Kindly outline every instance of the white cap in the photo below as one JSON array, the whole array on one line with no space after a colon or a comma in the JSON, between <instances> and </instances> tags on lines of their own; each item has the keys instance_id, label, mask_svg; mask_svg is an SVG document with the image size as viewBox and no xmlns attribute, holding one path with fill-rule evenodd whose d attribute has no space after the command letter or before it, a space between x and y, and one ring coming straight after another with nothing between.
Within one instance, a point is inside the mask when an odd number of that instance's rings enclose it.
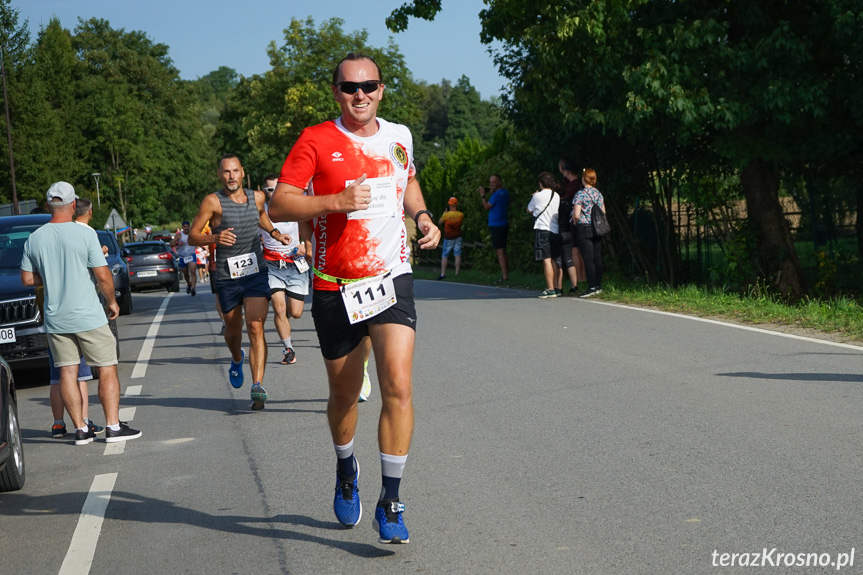
<instances>
[{"instance_id":1,"label":"white cap","mask_svg":"<svg viewBox=\"0 0 863 575\"><path fill-rule=\"evenodd\" d=\"M57 205L66 205L72 203L77 198L73 186L65 181L53 183L47 192L46 197L47 202ZM61 200L58 202L54 200Z\"/></svg>"}]
</instances>

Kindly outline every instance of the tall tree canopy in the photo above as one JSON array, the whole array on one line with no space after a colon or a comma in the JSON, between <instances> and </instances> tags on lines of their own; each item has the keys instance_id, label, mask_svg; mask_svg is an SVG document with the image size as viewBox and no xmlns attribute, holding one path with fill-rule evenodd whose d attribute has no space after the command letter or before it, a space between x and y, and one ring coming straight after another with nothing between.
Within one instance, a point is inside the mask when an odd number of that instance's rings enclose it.
<instances>
[{"instance_id":1,"label":"tall tree canopy","mask_svg":"<svg viewBox=\"0 0 863 575\"><path fill-rule=\"evenodd\" d=\"M672 162L704 153L739 172L749 214L757 232L759 262L764 274L776 279L781 290L797 297L804 292L798 259L778 199L781 170L803 163L821 165L847 155L860 145L861 110L855 96L861 89L863 53L863 8L857 0L750 1L746 0L671 2L644 0L568 0L525 3L518 0L487 0L487 8L480 13L483 42L501 41L504 45L495 58L501 73L510 79L513 90L503 98L511 118L523 129L559 127L569 131L623 137L655 157L670 154ZM432 19L441 6L438 0L416 0L395 11L389 23L393 30L405 28L408 15Z\"/></svg>"},{"instance_id":2,"label":"tall tree canopy","mask_svg":"<svg viewBox=\"0 0 863 575\"><path fill-rule=\"evenodd\" d=\"M96 187L91 173L101 173L100 197L106 212L115 207L126 220L138 225L189 216L197 204L202 188L215 181L211 140L213 128L203 120L200 92L193 83L181 81L168 55L168 46L152 42L144 33L113 29L106 20L80 21L72 33L54 18L42 29L33 45L17 25L16 12L0 0L0 35L13 43L7 59L16 171L20 198L41 201L48 186L56 180L70 181L82 195ZM0 177L9 172L7 163L1 162ZM4 137L2 147L5 158L7 152Z\"/></svg>"},{"instance_id":3,"label":"tall tree canopy","mask_svg":"<svg viewBox=\"0 0 863 575\"><path fill-rule=\"evenodd\" d=\"M392 43L383 49L369 45L367 31L345 33L342 29L343 21L336 18L325 21L317 28L311 18L305 20L293 19L284 31L284 41L280 46L271 41L268 51L272 68L263 74L241 79L228 101L218 136L224 149L233 151L242 157L247 172L259 179L269 172L278 171L293 143L303 128L337 117L340 112L331 92L333 67L349 52L371 55L380 66L386 88L379 112L382 117L417 128L421 121L419 90L398 48Z\"/></svg>"}]
</instances>

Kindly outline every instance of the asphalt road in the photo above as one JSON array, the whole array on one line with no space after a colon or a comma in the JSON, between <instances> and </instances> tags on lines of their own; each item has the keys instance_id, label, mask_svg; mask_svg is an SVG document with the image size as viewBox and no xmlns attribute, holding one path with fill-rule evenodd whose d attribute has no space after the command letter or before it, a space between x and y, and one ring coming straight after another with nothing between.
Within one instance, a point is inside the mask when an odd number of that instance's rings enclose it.
<instances>
[{"instance_id":1,"label":"asphalt road","mask_svg":"<svg viewBox=\"0 0 863 575\"><path fill-rule=\"evenodd\" d=\"M28 482L21 492L0 495L0 574L357 573L495 574L500 573L670 574L715 573L723 564L760 561L780 572L807 573L835 572L838 560L844 573L863 573L861 466L863 459L863 348L820 343L576 299L539 300L534 293L418 280L416 287L419 322L414 370L416 430L401 490L412 543L400 546L380 545L371 526L371 511L381 487L376 437L379 394L361 406L356 451L361 464L360 491L365 510L361 524L350 530L340 527L332 514L335 458L325 421L326 379L309 310L293 325L298 363L281 367L278 337L268 321L269 359L265 384L271 398L263 412L249 411L248 384L235 391L227 381L227 357L210 293L171 295L157 330L151 326L166 293L134 294L135 314L120 319L122 408L144 435L118 450L98 441L84 447L48 435L52 420L42 372L17 372ZM156 336L144 377L132 377L148 332ZM93 383L90 413L104 424Z\"/></svg>"}]
</instances>

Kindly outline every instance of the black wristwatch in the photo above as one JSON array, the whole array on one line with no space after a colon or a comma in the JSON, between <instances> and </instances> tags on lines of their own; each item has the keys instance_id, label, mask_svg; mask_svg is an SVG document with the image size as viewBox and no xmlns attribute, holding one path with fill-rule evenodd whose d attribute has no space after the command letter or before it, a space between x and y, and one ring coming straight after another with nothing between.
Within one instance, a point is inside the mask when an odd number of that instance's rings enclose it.
<instances>
[{"instance_id":1,"label":"black wristwatch","mask_svg":"<svg viewBox=\"0 0 863 575\"><path fill-rule=\"evenodd\" d=\"M417 212L414 217L415 222L418 226L418 219L420 215L424 214L424 213L428 215L432 222L433 223L434 222L434 218L432 213L428 210L422 210L418 212Z\"/></svg>"},{"instance_id":2,"label":"black wristwatch","mask_svg":"<svg viewBox=\"0 0 863 575\"><path fill-rule=\"evenodd\" d=\"M271 238L273 234L273 233L279 231L275 228L274 228L268 232L270 236Z\"/></svg>"}]
</instances>

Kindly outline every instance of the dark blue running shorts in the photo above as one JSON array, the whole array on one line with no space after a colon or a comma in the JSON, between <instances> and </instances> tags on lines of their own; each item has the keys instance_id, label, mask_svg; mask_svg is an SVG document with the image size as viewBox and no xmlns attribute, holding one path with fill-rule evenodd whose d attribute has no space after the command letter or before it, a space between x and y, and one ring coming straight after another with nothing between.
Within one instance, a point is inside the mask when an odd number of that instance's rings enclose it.
<instances>
[{"instance_id":1,"label":"dark blue running shorts","mask_svg":"<svg viewBox=\"0 0 863 575\"><path fill-rule=\"evenodd\" d=\"M263 297L269 300L271 294L266 266L259 273L234 279L215 278L213 284L223 313L230 311L239 305L243 304L244 299L254 297Z\"/></svg>"}]
</instances>

